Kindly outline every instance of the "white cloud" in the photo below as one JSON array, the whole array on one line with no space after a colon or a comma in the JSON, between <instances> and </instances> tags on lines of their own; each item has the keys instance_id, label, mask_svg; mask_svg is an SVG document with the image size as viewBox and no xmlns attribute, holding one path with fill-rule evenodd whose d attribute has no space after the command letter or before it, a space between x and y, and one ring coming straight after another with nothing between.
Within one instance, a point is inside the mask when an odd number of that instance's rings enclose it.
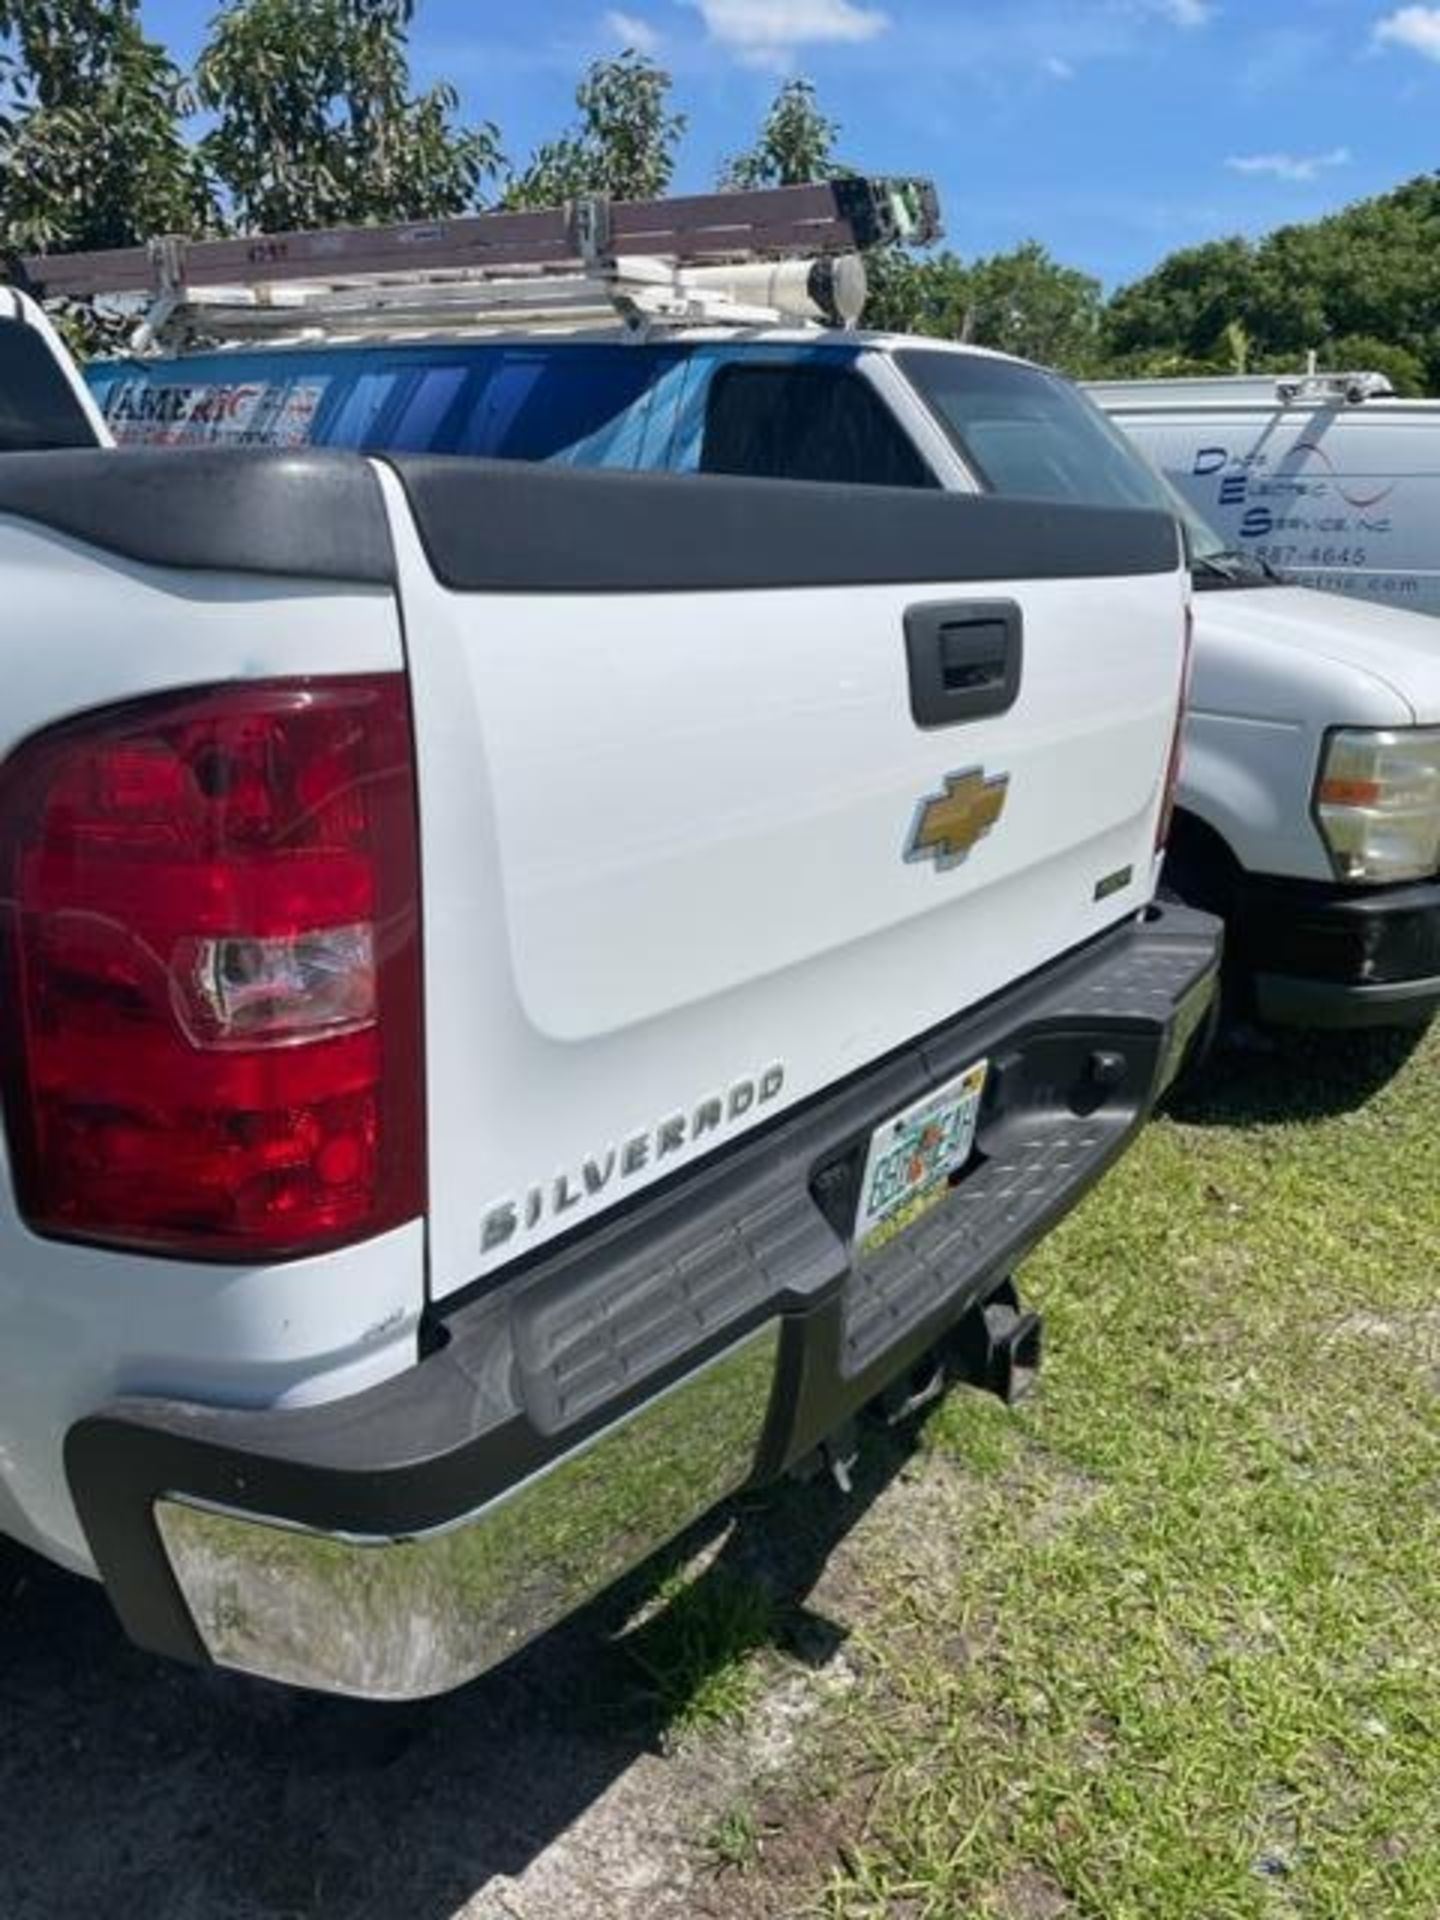
<instances>
[{"instance_id":1,"label":"white cloud","mask_svg":"<svg viewBox=\"0 0 1440 1920\"><path fill-rule=\"evenodd\" d=\"M858 44L870 41L887 30L891 22L885 12L854 0L694 0L712 37L746 64L782 68L800 47L827 44Z\"/></svg>"},{"instance_id":2,"label":"white cloud","mask_svg":"<svg viewBox=\"0 0 1440 1920\"><path fill-rule=\"evenodd\" d=\"M1378 22L1374 30L1374 42L1383 45L1390 44L1406 48L1440 63L1440 6L1408 5L1399 9Z\"/></svg>"},{"instance_id":3,"label":"white cloud","mask_svg":"<svg viewBox=\"0 0 1440 1920\"><path fill-rule=\"evenodd\" d=\"M1159 17L1182 29L1194 29L1207 25L1217 10L1213 0L1130 0L1131 11Z\"/></svg>"},{"instance_id":4,"label":"white cloud","mask_svg":"<svg viewBox=\"0 0 1440 1920\"><path fill-rule=\"evenodd\" d=\"M1074 77L1075 69L1069 62L1053 54L1046 57L1043 63L1043 71L1052 78L1061 81L1068 81Z\"/></svg>"},{"instance_id":5,"label":"white cloud","mask_svg":"<svg viewBox=\"0 0 1440 1920\"><path fill-rule=\"evenodd\" d=\"M1240 174L1254 176L1270 176L1283 181L1301 183L1313 181L1322 172L1349 164L1353 156L1348 148L1338 147L1324 153L1309 155L1298 155L1281 152L1229 157L1225 163L1228 168Z\"/></svg>"},{"instance_id":6,"label":"white cloud","mask_svg":"<svg viewBox=\"0 0 1440 1920\"><path fill-rule=\"evenodd\" d=\"M604 27L607 34L622 46L645 55L657 53L663 37L654 25L642 17L624 11L610 10L604 14Z\"/></svg>"}]
</instances>

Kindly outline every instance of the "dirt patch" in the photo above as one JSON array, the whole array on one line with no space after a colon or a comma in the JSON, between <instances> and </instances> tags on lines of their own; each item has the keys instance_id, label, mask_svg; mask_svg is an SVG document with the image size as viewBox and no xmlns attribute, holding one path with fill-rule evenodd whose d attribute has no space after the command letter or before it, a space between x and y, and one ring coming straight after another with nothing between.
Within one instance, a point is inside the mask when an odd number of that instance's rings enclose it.
<instances>
[{"instance_id":1,"label":"dirt patch","mask_svg":"<svg viewBox=\"0 0 1440 1920\"><path fill-rule=\"evenodd\" d=\"M787 1489L741 1512L726 1538L693 1541L693 1577L766 1581L776 1596L774 1642L755 1653L760 1683L742 1724L679 1734L656 1705L617 1631L653 1616L656 1585L675 1576L673 1558L460 1694L414 1707L379 1708L313 1697L155 1661L125 1643L99 1590L0 1547L0 1916L19 1920L395 1920L663 1920L692 1913L758 1920L800 1912L866 1829L872 1784L847 1769L835 1735L876 1633L903 1632L916 1594L939 1593L975 1542L979 1486L954 1462L882 1436L866 1450L854 1495L846 1501L826 1482ZM706 1840L737 1807L758 1839L752 1862L726 1869ZM1083 1503L1084 1490L1060 1486L1036 1521L1046 1535Z\"/></svg>"},{"instance_id":2,"label":"dirt patch","mask_svg":"<svg viewBox=\"0 0 1440 1920\"><path fill-rule=\"evenodd\" d=\"M1331 1333L1331 1339L1362 1343L1375 1347L1404 1350L1422 1370L1432 1391L1440 1395L1440 1309L1422 1309L1385 1315L1370 1311L1355 1311L1336 1323Z\"/></svg>"},{"instance_id":3,"label":"dirt patch","mask_svg":"<svg viewBox=\"0 0 1440 1920\"><path fill-rule=\"evenodd\" d=\"M858 1770L832 1781L827 1791L806 1796L800 1803L782 1793L759 1799L753 1814L758 1847L753 1864L739 1869L715 1868L697 1877L692 1912L698 1920L796 1920L814 1914L816 1898L837 1865L865 1838L876 1789L874 1780Z\"/></svg>"},{"instance_id":4,"label":"dirt patch","mask_svg":"<svg viewBox=\"0 0 1440 1920\"><path fill-rule=\"evenodd\" d=\"M1042 1484L1022 1516L1019 1529L1022 1537L1031 1545L1042 1545L1058 1539L1087 1511L1098 1501L1104 1491L1103 1483L1081 1473L1055 1468L1046 1473Z\"/></svg>"},{"instance_id":5,"label":"dirt patch","mask_svg":"<svg viewBox=\"0 0 1440 1920\"><path fill-rule=\"evenodd\" d=\"M572 1915L589 1920L667 1920L671 1915L767 1913L784 1909L715 1905L722 1888L744 1884L740 1872L729 1873L707 1853L706 1839L728 1814L742 1808L756 1835L757 1854L791 1846L808 1833L783 1813L787 1778L804 1771L803 1749L809 1732L827 1705L849 1689L853 1676L843 1655L828 1669L812 1673L781 1669L742 1727L688 1737L664 1755L643 1754L518 1876L498 1879L460 1910L464 1920L550 1920Z\"/></svg>"},{"instance_id":6,"label":"dirt patch","mask_svg":"<svg viewBox=\"0 0 1440 1920\"><path fill-rule=\"evenodd\" d=\"M997 1920L1065 1920L1076 1911L1063 1889L1049 1876L1037 1870L1026 1869L1009 1876L994 1893L991 1909Z\"/></svg>"},{"instance_id":7,"label":"dirt patch","mask_svg":"<svg viewBox=\"0 0 1440 1920\"><path fill-rule=\"evenodd\" d=\"M944 1461L928 1459L914 1462L894 1479L882 1500L869 1507L826 1562L812 1590L811 1605L851 1627L864 1624L869 1614L878 1569L884 1567L890 1578L917 1584L945 1581L965 1551L966 1523L965 1496L970 1487L963 1474Z\"/></svg>"},{"instance_id":8,"label":"dirt patch","mask_svg":"<svg viewBox=\"0 0 1440 1920\"><path fill-rule=\"evenodd\" d=\"M1426 1356L1440 1352L1440 1310L1427 1309L1386 1315L1365 1311L1357 1311L1347 1315L1337 1323L1333 1331L1336 1338L1400 1344L1414 1347Z\"/></svg>"},{"instance_id":9,"label":"dirt patch","mask_svg":"<svg viewBox=\"0 0 1440 1920\"><path fill-rule=\"evenodd\" d=\"M778 1594L776 1644L757 1653L762 1685L743 1725L677 1737L616 1632L646 1612L645 1592L675 1572L673 1561L642 1576L461 1694L408 1708L380 1708L302 1695L220 1674L193 1673L149 1658L125 1642L100 1591L0 1544L0 1915L19 1920L311 1920L656 1920L693 1911L708 1863L703 1840L729 1805L770 1795L778 1807L802 1771L811 1727L855 1681L847 1642L852 1616L828 1617L802 1601L848 1527L882 1499L891 1472L880 1465L853 1506L824 1486L791 1490L747 1513L713 1563L728 1577L766 1578Z\"/></svg>"}]
</instances>

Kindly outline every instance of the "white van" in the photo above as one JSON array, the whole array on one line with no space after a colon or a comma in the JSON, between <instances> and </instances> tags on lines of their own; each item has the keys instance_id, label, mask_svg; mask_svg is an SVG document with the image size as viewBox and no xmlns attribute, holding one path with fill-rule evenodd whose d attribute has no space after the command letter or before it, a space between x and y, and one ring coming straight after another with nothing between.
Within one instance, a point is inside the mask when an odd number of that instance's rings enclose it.
<instances>
[{"instance_id":1,"label":"white van","mask_svg":"<svg viewBox=\"0 0 1440 1920\"><path fill-rule=\"evenodd\" d=\"M1397 399L1385 377L1372 373L1311 374L1305 375L1162 379L1092 383L1088 390L1168 476L1231 549L1243 552L1297 583L1440 616L1440 401Z\"/></svg>"},{"instance_id":2,"label":"white van","mask_svg":"<svg viewBox=\"0 0 1440 1920\"><path fill-rule=\"evenodd\" d=\"M1412 611L1426 601L1440 614L1440 405L1375 398L1377 376L1306 376L1290 382L1223 379L1094 383L1087 390L1166 475L1188 533L1195 590L1193 678L1165 881L1170 892L1225 919L1227 994L1232 1010L1274 1025L1347 1028L1422 1024L1440 1008L1440 625ZM1385 523L1396 544L1389 571L1371 568L1368 527ZM1309 519L1302 552L1259 531L1271 521ZM1387 487L1408 517L1361 501ZM1401 572L1418 557L1428 532L1436 568ZM1432 473L1423 471L1421 423L1433 426ZM1382 455L1391 458L1389 481L1378 474ZM1310 588L1339 586L1351 599Z\"/></svg>"},{"instance_id":3,"label":"white van","mask_svg":"<svg viewBox=\"0 0 1440 1920\"><path fill-rule=\"evenodd\" d=\"M1172 894L1225 919L1227 995L1233 1012L1275 1025L1346 1028L1422 1025L1440 1008L1440 625L1411 613L1346 600L1281 581L1261 560L1233 551L1183 503L1195 591L1192 684L1164 882Z\"/></svg>"}]
</instances>

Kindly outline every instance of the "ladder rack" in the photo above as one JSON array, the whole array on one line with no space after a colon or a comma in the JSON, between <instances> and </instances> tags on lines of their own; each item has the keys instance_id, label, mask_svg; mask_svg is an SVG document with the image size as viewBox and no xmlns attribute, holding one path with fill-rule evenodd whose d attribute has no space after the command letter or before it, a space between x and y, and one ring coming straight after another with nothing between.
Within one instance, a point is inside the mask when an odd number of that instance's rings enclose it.
<instances>
[{"instance_id":1,"label":"ladder rack","mask_svg":"<svg viewBox=\"0 0 1440 1920\"><path fill-rule=\"evenodd\" d=\"M108 300L145 314L135 342L140 351L193 338L394 333L598 324L619 316L629 325L764 324L790 317L854 324L864 293L863 269L855 255L889 243L927 244L941 235L938 199L929 181L855 176L816 185L622 203L595 196L552 209L471 215L436 221L194 241L170 236L124 250L24 257L18 264L20 284L45 299Z\"/></svg>"},{"instance_id":2,"label":"ladder rack","mask_svg":"<svg viewBox=\"0 0 1440 1920\"><path fill-rule=\"evenodd\" d=\"M1246 408L1354 406L1394 397L1394 389L1386 376L1374 371L1325 372L1312 369L1292 374L1146 376L1086 381L1082 385L1102 407L1126 411L1145 410L1160 411L1194 407L1210 409Z\"/></svg>"},{"instance_id":3,"label":"ladder rack","mask_svg":"<svg viewBox=\"0 0 1440 1920\"><path fill-rule=\"evenodd\" d=\"M1370 399L1394 397L1394 387L1386 376L1377 372L1319 373L1312 365L1304 375L1282 376L1275 383L1276 398L1283 404L1359 405Z\"/></svg>"}]
</instances>

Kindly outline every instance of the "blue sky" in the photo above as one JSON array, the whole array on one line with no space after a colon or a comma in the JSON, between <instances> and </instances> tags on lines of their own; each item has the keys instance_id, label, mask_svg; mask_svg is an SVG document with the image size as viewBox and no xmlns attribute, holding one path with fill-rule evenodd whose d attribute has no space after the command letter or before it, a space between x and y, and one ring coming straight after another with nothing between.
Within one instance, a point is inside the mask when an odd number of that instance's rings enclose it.
<instances>
[{"instance_id":1,"label":"blue sky","mask_svg":"<svg viewBox=\"0 0 1440 1920\"><path fill-rule=\"evenodd\" d=\"M941 186L949 242L965 257L1010 246L1031 235L1112 285L1136 276L1177 245L1310 217L1440 165L1440 7L1375 0L793 0L530 0L419 0L413 59L417 80L451 79L470 113L499 122L507 151L517 157L570 119L575 78L588 60L628 42L652 51L674 74L676 103L690 116L677 187L706 187L721 157L750 140L781 75L802 72L817 84L823 106L842 124L841 155L864 168L934 174ZM144 0L146 24L184 60L192 56L212 7L209 0Z\"/></svg>"}]
</instances>

